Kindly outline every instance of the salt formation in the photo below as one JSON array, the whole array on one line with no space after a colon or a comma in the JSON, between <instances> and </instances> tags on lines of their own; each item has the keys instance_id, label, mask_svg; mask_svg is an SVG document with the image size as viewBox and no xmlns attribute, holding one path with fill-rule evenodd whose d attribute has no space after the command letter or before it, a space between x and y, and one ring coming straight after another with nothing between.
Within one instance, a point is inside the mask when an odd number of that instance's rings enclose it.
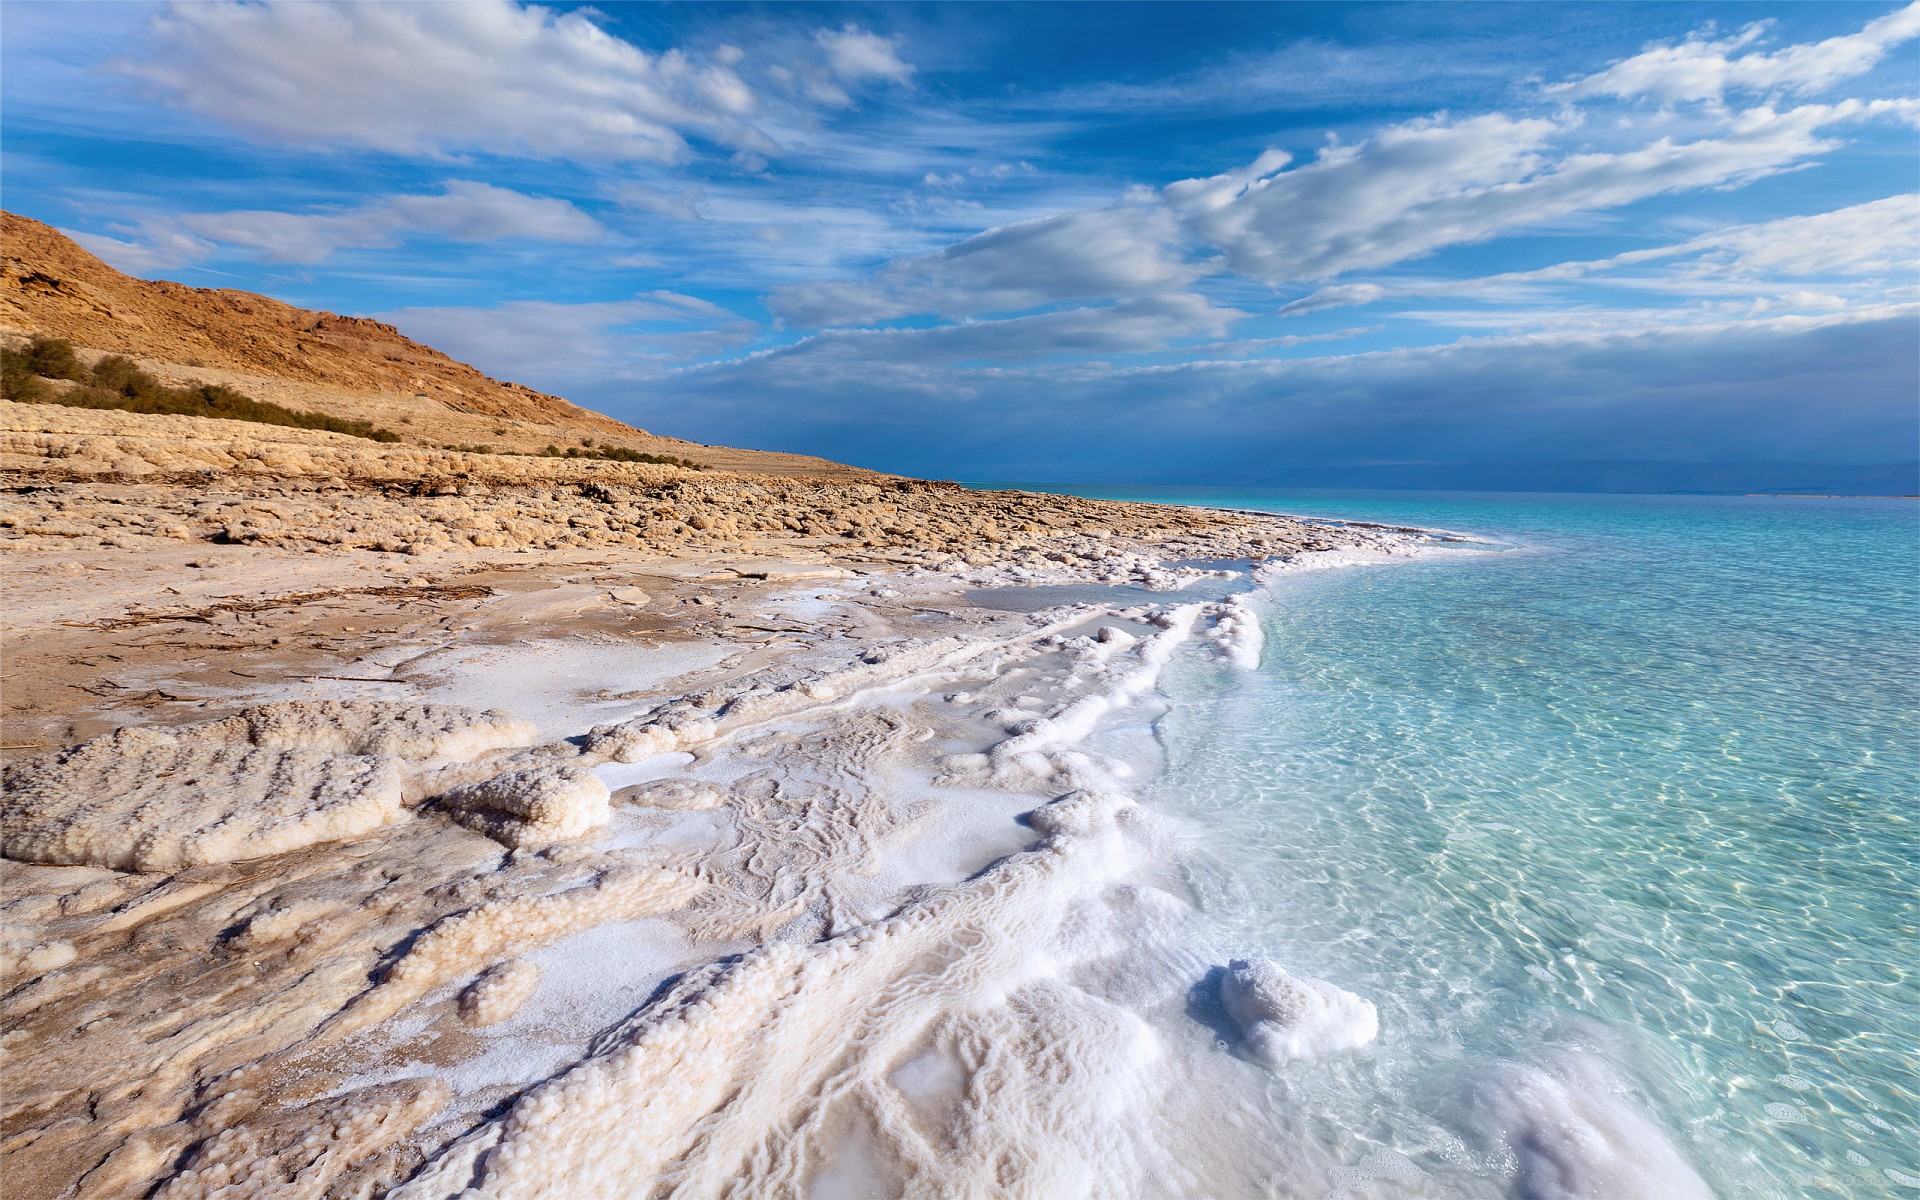
<instances>
[{"instance_id":1,"label":"salt formation","mask_svg":"<svg viewBox=\"0 0 1920 1200\"><path fill-rule=\"evenodd\" d=\"M75 958L75 949L65 941L44 941L37 939L29 929L6 927L0 929L0 987L11 988L21 985L68 964Z\"/></svg>"},{"instance_id":2,"label":"salt formation","mask_svg":"<svg viewBox=\"0 0 1920 1200\"><path fill-rule=\"evenodd\" d=\"M529 960L522 958L499 964L487 970L461 994L458 1006L461 1018L468 1025L482 1027L496 1024L511 1018L531 996L539 984L540 976L538 968Z\"/></svg>"},{"instance_id":3,"label":"salt formation","mask_svg":"<svg viewBox=\"0 0 1920 1200\"><path fill-rule=\"evenodd\" d=\"M1157 1044L1133 1014L1053 980L1037 948L1058 945L1062 916L1123 864L1122 833L1132 804L1124 798L1078 793L1035 812L1035 827L1052 830L1040 844L971 881L848 934L808 946L770 942L732 961L693 970L585 1063L522 1096L509 1112L459 1141L393 1195L397 1200L538 1195L605 1196L647 1191L692 1195L724 1194L750 1161L756 1193L801 1193L847 1113L860 1112L898 1157L902 1178L870 1186L879 1193L1080 1195L1096 1169L1120 1192L1113 1175L1135 1160L1134 1124L1118 1099L1143 1089ZM972 1087L994 1107L944 1131L929 1130L890 1076L930 1045L974 1064ZM1064 1055L1075 1067L1063 1077L1055 1060Z\"/></svg>"},{"instance_id":4,"label":"salt formation","mask_svg":"<svg viewBox=\"0 0 1920 1200\"><path fill-rule=\"evenodd\" d=\"M1544 1200L1694 1200L1714 1194L1673 1143L1634 1099L1630 1088L1594 1049L1566 1049L1549 1052L1538 1065L1510 1064L1498 1069L1475 1088L1472 1096L1485 1139L1502 1150L1517 1169L1512 1194Z\"/></svg>"},{"instance_id":5,"label":"salt formation","mask_svg":"<svg viewBox=\"0 0 1920 1200\"><path fill-rule=\"evenodd\" d=\"M1258 670L1264 642L1264 635L1257 616L1240 597L1236 596L1211 608L1215 621L1212 637L1224 659L1236 669L1249 671Z\"/></svg>"},{"instance_id":6,"label":"salt formation","mask_svg":"<svg viewBox=\"0 0 1920 1200\"><path fill-rule=\"evenodd\" d=\"M376 755L412 759L470 759L495 749L528 745L538 736L533 724L497 710L480 711L451 705L365 701L301 700L262 705L202 727L206 736L242 737L251 744L265 748L313 750L345 755Z\"/></svg>"},{"instance_id":7,"label":"salt formation","mask_svg":"<svg viewBox=\"0 0 1920 1200\"><path fill-rule=\"evenodd\" d=\"M484 781L455 788L441 796L441 803L456 821L513 848L535 848L579 837L606 823L610 814L609 791L605 783L584 767L563 765L525 768L507 772Z\"/></svg>"},{"instance_id":8,"label":"salt formation","mask_svg":"<svg viewBox=\"0 0 1920 1200\"><path fill-rule=\"evenodd\" d=\"M383 1021L440 986L500 961L511 951L524 951L602 924L671 912L684 906L701 887L699 879L669 868L634 867L617 862L592 883L548 896L522 896L487 902L442 920L421 934L375 988L338 1016L331 1032L339 1036Z\"/></svg>"},{"instance_id":9,"label":"salt formation","mask_svg":"<svg viewBox=\"0 0 1920 1200\"><path fill-rule=\"evenodd\" d=\"M1276 1069L1293 1060L1314 1058L1355 1049L1373 1041L1378 1031L1378 1015L1374 1004L1325 981L1293 975L1275 962L1264 960L1233 960L1221 982L1221 1000L1228 1014L1242 1030L1249 1050L1263 1065Z\"/></svg>"},{"instance_id":10,"label":"salt formation","mask_svg":"<svg viewBox=\"0 0 1920 1200\"><path fill-rule=\"evenodd\" d=\"M260 706L222 720L170 730L123 729L53 754L7 766L0 852L16 861L89 865L136 871L162 871L282 854L314 844L359 836L401 817L407 802L407 779L420 759L472 756L533 740L533 727L502 714L448 706L336 701L296 701Z\"/></svg>"},{"instance_id":11,"label":"salt formation","mask_svg":"<svg viewBox=\"0 0 1920 1200\"><path fill-rule=\"evenodd\" d=\"M154 1194L161 1200L223 1200L236 1197L271 1196L281 1200L318 1200L332 1193L327 1184L351 1165L405 1137L444 1105L450 1095L445 1084L431 1080L411 1079L359 1089L332 1100L288 1109L275 1121L251 1122L224 1130L199 1146L184 1167Z\"/></svg>"},{"instance_id":12,"label":"salt formation","mask_svg":"<svg viewBox=\"0 0 1920 1200\"><path fill-rule=\"evenodd\" d=\"M653 780L623 789L614 798L621 802L651 808L688 811L713 809L720 806L725 799L725 793L714 785L691 779Z\"/></svg>"},{"instance_id":13,"label":"salt formation","mask_svg":"<svg viewBox=\"0 0 1920 1200\"><path fill-rule=\"evenodd\" d=\"M988 777L999 787L1094 786L1102 780L1087 776L1075 759L1058 751L1091 735L1106 715L1136 700L1152 688L1179 645L1188 638L1204 606L1193 603L1152 614L1147 619L1162 631L1142 639L1086 641L1082 670L1088 690L1050 713L1013 725L1011 736L994 746L985 757ZM980 756L960 757L951 762L957 780L981 764Z\"/></svg>"}]
</instances>

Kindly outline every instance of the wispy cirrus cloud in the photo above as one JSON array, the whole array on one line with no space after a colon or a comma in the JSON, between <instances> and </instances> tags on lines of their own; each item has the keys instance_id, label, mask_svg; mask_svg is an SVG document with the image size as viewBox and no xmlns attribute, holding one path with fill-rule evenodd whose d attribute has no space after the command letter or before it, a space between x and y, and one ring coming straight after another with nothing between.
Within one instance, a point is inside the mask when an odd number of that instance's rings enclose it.
<instances>
[{"instance_id":1,"label":"wispy cirrus cloud","mask_svg":"<svg viewBox=\"0 0 1920 1200\"><path fill-rule=\"evenodd\" d=\"M1906 194L1832 211L1719 229L1678 243L1629 251L1596 260L1570 261L1532 270L1463 279L1332 285L1281 307L1281 315L1299 315L1395 298L1476 295L1531 284L1557 284L1614 275L1621 269L1652 263L1674 264L1657 276L1615 281L1629 286L1682 293L1725 293L1724 283L1735 283L1745 293L1757 283L1812 278L1886 278L1896 284L1920 279L1920 196Z\"/></svg>"},{"instance_id":2,"label":"wispy cirrus cloud","mask_svg":"<svg viewBox=\"0 0 1920 1200\"><path fill-rule=\"evenodd\" d=\"M1768 22L1751 24L1730 38L1691 37L1677 43L1652 46L1597 73L1546 88L1549 94L1572 100L1601 96L1628 98L1647 96L1668 102L1696 101L1720 103L1728 92L1777 93L1816 92L1873 70L1891 50L1920 37L1920 2L1911 4L1871 21L1857 32L1767 52L1755 48L1768 31Z\"/></svg>"},{"instance_id":3,"label":"wispy cirrus cloud","mask_svg":"<svg viewBox=\"0 0 1920 1200\"><path fill-rule=\"evenodd\" d=\"M599 241L606 232L596 220L565 200L532 196L480 182L448 181L440 193L387 196L340 210L300 213L265 210L237 210L148 220L139 229L140 241L100 238L88 241L95 250L124 269L177 264L207 257L221 247L229 247L263 262L312 264L348 248L390 247L412 237L429 236L470 243L518 239L564 243Z\"/></svg>"},{"instance_id":4,"label":"wispy cirrus cloud","mask_svg":"<svg viewBox=\"0 0 1920 1200\"><path fill-rule=\"evenodd\" d=\"M575 303L520 299L487 306L448 306L403 308L376 314L409 335L466 361L481 360L510 377L539 376L551 386L575 386L655 378L690 359L736 351L759 333L759 325L703 298L657 289L625 300Z\"/></svg>"}]
</instances>

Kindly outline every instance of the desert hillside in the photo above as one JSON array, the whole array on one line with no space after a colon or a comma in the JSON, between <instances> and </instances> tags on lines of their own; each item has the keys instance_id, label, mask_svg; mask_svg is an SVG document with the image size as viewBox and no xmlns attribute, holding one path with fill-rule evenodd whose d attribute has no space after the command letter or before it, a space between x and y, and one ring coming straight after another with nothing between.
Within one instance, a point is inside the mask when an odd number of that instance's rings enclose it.
<instances>
[{"instance_id":1,"label":"desert hillside","mask_svg":"<svg viewBox=\"0 0 1920 1200\"><path fill-rule=\"evenodd\" d=\"M588 437L598 446L686 458L709 468L779 475L869 474L813 457L705 446L648 432L519 384L497 381L377 321L298 308L256 293L139 279L120 273L44 222L0 212L0 330L17 340L37 333L70 340L84 350L128 356L170 383L225 383L258 399L305 411L370 422L398 433L405 441L426 446L483 446L514 453L537 452L548 445L575 447Z\"/></svg>"}]
</instances>

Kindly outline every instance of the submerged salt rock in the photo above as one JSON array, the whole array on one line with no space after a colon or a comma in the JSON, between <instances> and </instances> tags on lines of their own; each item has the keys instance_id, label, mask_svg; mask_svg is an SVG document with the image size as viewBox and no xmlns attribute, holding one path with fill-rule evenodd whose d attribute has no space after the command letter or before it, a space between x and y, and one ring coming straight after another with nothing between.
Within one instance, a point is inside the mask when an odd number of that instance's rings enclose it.
<instances>
[{"instance_id":1,"label":"submerged salt rock","mask_svg":"<svg viewBox=\"0 0 1920 1200\"><path fill-rule=\"evenodd\" d=\"M512 770L488 780L453 789L440 800L456 821L513 848L532 848L577 838L610 820L609 790L604 782L590 771L576 766L553 766Z\"/></svg>"},{"instance_id":2,"label":"submerged salt rock","mask_svg":"<svg viewBox=\"0 0 1920 1200\"><path fill-rule=\"evenodd\" d=\"M1534 1064L1505 1063L1480 1080L1471 1093L1477 1130L1513 1167L1512 1194L1544 1200L1701 1200L1714 1194L1677 1146L1636 1099L1631 1088L1595 1048L1569 1048L1547 1052Z\"/></svg>"},{"instance_id":3,"label":"submerged salt rock","mask_svg":"<svg viewBox=\"0 0 1920 1200\"><path fill-rule=\"evenodd\" d=\"M406 808L406 779L425 760L469 757L535 740L535 728L503 713L440 705L350 701L292 701L254 707L221 720L169 730L123 729L49 755L10 764L5 771L5 801L0 806L0 853L17 861L98 866L124 870L163 871L263 857L363 834L399 818Z\"/></svg>"},{"instance_id":4,"label":"submerged salt rock","mask_svg":"<svg viewBox=\"0 0 1920 1200\"><path fill-rule=\"evenodd\" d=\"M458 1006L462 1021L470 1026L485 1027L510 1019L518 1011L537 988L540 980L540 973L536 965L529 960L522 958L498 964L486 971L460 995Z\"/></svg>"},{"instance_id":5,"label":"submerged salt rock","mask_svg":"<svg viewBox=\"0 0 1920 1200\"><path fill-rule=\"evenodd\" d=\"M1272 1069L1287 1062L1355 1049L1371 1042L1378 1033L1377 1010L1372 1003L1325 981L1293 975L1271 960L1232 960L1221 984L1221 999L1228 1014L1240 1027L1255 1058Z\"/></svg>"}]
</instances>

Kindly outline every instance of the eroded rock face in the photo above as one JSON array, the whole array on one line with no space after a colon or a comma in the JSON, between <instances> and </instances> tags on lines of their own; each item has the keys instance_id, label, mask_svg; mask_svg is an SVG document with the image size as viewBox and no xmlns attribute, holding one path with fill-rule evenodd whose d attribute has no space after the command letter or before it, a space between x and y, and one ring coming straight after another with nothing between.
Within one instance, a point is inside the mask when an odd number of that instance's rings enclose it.
<instances>
[{"instance_id":1,"label":"eroded rock face","mask_svg":"<svg viewBox=\"0 0 1920 1200\"><path fill-rule=\"evenodd\" d=\"M428 763L473 758L498 748L526 745L534 739L534 727L504 714L451 706L352 701L296 701L258 706L226 719L170 730L123 729L50 755L10 764L5 773L5 801L0 803L0 853L16 861L156 872L257 858L362 835L400 818L407 808L409 779Z\"/></svg>"}]
</instances>

